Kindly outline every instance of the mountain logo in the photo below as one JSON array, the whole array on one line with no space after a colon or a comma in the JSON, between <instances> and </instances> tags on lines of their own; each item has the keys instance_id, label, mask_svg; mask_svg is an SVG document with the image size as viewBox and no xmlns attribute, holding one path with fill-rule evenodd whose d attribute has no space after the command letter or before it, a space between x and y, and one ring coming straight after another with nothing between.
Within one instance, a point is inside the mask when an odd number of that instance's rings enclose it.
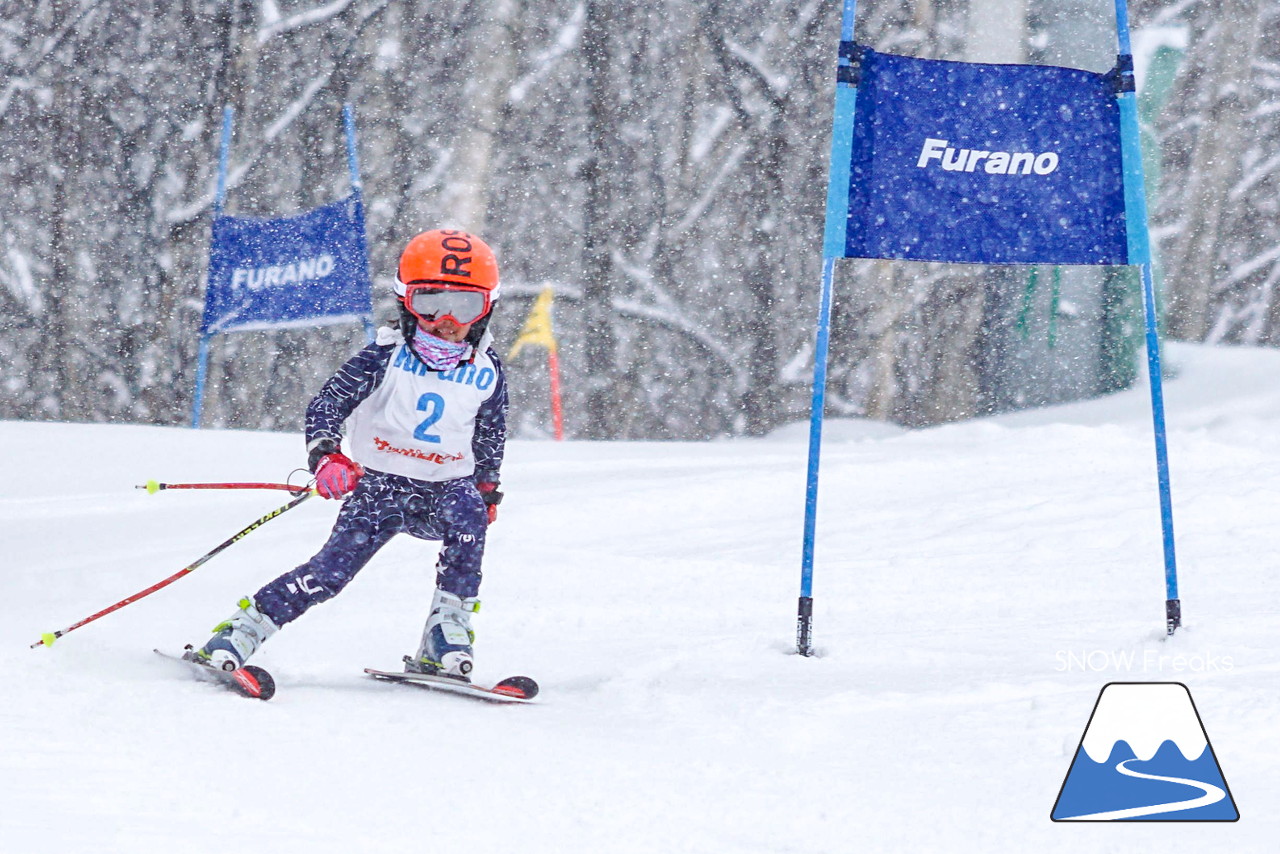
<instances>
[{"instance_id":1,"label":"mountain logo","mask_svg":"<svg viewBox=\"0 0 1280 854\"><path fill-rule=\"evenodd\" d=\"M1181 683L1144 682L1140 683L1110 683L1103 686L1051 814L1052 821L1236 821L1240 817L1188 688Z\"/></svg>"}]
</instances>

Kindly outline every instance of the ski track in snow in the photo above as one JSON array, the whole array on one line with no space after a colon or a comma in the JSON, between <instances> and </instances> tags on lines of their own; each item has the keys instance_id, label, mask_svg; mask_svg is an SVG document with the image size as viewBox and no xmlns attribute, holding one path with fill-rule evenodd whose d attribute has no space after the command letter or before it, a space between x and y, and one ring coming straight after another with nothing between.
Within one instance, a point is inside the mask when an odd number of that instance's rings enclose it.
<instances>
[{"instance_id":1,"label":"ski track in snow","mask_svg":"<svg viewBox=\"0 0 1280 854\"><path fill-rule=\"evenodd\" d=\"M416 645L433 584L434 546L402 537L389 543L342 595L287 627L254 660L277 678L277 698L258 703L188 678L150 651L202 642L241 596L308 558L325 540L337 506L316 499L270 522L174 585L36 651L27 645L175 572L284 500L274 493L141 493L145 480L279 480L306 458L299 435L77 424L0 423L6 474L1 480L0 665L7 678L0 713L0 852L336 852L463 850L465 854L879 852L1275 850L1280 762L1280 524L1280 351L1168 346L1166 387L1175 520L1186 630L1164 640L1161 538L1146 388L1100 400L917 431L838 420L826 425L814 583L816 658L793 656L807 429L795 424L766 439L686 443L512 442L504 472L505 503L489 541L477 642L478 680L527 673L543 687L536 704L503 707L375 683L361 669L394 666ZM1101 687L1112 680L1186 682L1244 819L1234 824L1162 824L1092 833L1048 818ZM1121 653L1098 670L1067 666L1066 654Z\"/></svg>"}]
</instances>

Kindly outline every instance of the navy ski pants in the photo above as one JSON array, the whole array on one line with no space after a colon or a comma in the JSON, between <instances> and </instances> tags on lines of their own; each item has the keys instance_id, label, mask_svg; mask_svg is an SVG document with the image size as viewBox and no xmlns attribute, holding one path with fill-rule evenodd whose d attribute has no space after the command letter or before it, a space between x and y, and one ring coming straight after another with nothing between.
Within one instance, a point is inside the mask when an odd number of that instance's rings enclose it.
<instances>
[{"instance_id":1,"label":"navy ski pants","mask_svg":"<svg viewBox=\"0 0 1280 854\"><path fill-rule=\"evenodd\" d=\"M478 595L488 517L487 510L471 477L431 483L368 469L342 507L328 541L312 559L261 588L253 598L258 608L279 627L293 620L314 605L336 596L392 536L403 532L420 539L443 541L436 569L438 587L463 599Z\"/></svg>"}]
</instances>

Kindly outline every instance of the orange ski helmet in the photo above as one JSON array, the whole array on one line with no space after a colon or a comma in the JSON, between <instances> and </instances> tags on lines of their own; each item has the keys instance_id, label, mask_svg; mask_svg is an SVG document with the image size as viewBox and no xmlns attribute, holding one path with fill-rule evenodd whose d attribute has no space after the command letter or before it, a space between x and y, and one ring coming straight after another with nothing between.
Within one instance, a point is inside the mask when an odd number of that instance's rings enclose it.
<instances>
[{"instance_id":1,"label":"orange ski helmet","mask_svg":"<svg viewBox=\"0 0 1280 854\"><path fill-rule=\"evenodd\" d=\"M479 237L460 230L435 229L421 233L410 240L401 254L395 288L397 295L403 298L409 285L432 283L441 287L458 286L488 291L490 300L496 299L499 286L499 274L497 261L490 247Z\"/></svg>"},{"instance_id":2,"label":"orange ski helmet","mask_svg":"<svg viewBox=\"0 0 1280 854\"><path fill-rule=\"evenodd\" d=\"M472 325L465 341L475 347L480 345L499 295L499 274L497 260L491 248L479 237L460 230L434 229L419 234L410 240L401 254L394 288L400 303L400 327L407 340L414 338L422 312L436 313L431 309L439 308L452 314L458 323Z\"/></svg>"}]
</instances>

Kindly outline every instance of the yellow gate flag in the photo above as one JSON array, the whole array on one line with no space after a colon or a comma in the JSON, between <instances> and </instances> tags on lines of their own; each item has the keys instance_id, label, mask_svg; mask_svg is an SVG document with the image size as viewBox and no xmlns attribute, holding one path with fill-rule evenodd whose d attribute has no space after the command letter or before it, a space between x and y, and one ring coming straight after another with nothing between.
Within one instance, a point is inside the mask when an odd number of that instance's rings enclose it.
<instances>
[{"instance_id":1,"label":"yellow gate flag","mask_svg":"<svg viewBox=\"0 0 1280 854\"><path fill-rule=\"evenodd\" d=\"M527 345L545 346L551 353L557 352L557 344L553 330L551 309L555 293L551 287L547 287L538 296L530 312L526 321L509 352L507 358L514 358Z\"/></svg>"}]
</instances>

